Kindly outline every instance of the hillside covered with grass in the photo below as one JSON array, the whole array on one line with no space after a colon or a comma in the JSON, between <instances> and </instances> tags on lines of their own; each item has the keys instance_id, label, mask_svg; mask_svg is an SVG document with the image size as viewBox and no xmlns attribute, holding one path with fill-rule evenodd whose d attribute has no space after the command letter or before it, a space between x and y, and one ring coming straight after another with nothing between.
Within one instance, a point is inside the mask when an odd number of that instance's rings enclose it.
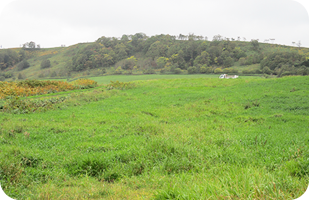
<instances>
[{"instance_id":1,"label":"hillside covered with grass","mask_svg":"<svg viewBox=\"0 0 309 200\"><path fill-rule=\"evenodd\" d=\"M129 82L115 81L88 89L80 89L20 98L15 101L34 102L54 102L51 106L21 114L23 110L5 109L15 99L9 98L3 100L0 118L0 181L2 189L11 197L18 199L285 199L296 199L305 192L309 181L309 81L308 76L286 77L278 79L265 79L257 77L233 79L203 78L188 78L143 80ZM102 77L95 80L104 84L106 77Z\"/></svg>"},{"instance_id":2,"label":"hillside covered with grass","mask_svg":"<svg viewBox=\"0 0 309 200\"><path fill-rule=\"evenodd\" d=\"M280 76L293 75L309 75L309 61L308 63L309 52L308 48L286 46L266 43L262 43L257 40L248 41L239 41L241 39L227 38L217 35L210 41L203 37L192 34L175 36L167 35L158 35L149 37L142 33L137 33L133 35L124 35L120 38L110 37L104 37L98 38L95 42L79 44L67 47L47 48L38 48L34 42L26 43L23 48L9 49L0 49L0 81L10 81L18 79L75 78L88 76L117 75L122 74L129 75L133 74L137 75L146 74L219 74L223 73L232 74L263 74Z\"/></svg>"}]
</instances>

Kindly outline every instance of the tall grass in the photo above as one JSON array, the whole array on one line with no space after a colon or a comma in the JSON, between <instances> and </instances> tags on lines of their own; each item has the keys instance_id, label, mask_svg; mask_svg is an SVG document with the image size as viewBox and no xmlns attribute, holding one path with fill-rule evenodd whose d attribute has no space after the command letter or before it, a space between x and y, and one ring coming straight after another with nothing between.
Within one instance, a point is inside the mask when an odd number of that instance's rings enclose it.
<instances>
[{"instance_id":1,"label":"tall grass","mask_svg":"<svg viewBox=\"0 0 309 200\"><path fill-rule=\"evenodd\" d=\"M309 178L309 142L308 115L309 103L308 77L288 77L279 79L247 79L223 80L207 78L185 79L141 80L135 81L132 87L119 89L104 86L84 92L68 93L69 100L63 103L61 108L32 114L20 114L0 113L0 146L1 186L9 196L19 199L189 199L295 199L305 192Z\"/></svg>"}]
</instances>

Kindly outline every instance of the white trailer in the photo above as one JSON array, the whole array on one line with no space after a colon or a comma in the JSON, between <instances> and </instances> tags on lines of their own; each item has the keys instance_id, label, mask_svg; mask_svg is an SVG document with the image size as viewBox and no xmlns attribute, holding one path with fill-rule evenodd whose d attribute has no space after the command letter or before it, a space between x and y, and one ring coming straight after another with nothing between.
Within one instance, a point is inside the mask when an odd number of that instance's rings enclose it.
<instances>
[{"instance_id":1,"label":"white trailer","mask_svg":"<svg viewBox=\"0 0 309 200\"><path fill-rule=\"evenodd\" d=\"M222 74L218 77L221 79L225 78L226 79L230 79L230 78L234 79L240 77L237 75L232 75L228 76L227 74Z\"/></svg>"}]
</instances>

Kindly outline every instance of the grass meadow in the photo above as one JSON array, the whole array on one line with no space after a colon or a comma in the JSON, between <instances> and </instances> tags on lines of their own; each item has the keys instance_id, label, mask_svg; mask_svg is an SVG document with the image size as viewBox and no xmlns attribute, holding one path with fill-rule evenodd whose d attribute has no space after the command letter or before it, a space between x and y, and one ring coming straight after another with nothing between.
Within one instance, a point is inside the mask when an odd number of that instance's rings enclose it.
<instances>
[{"instance_id":1,"label":"grass meadow","mask_svg":"<svg viewBox=\"0 0 309 200\"><path fill-rule=\"evenodd\" d=\"M148 76L120 76L91 78L102 85L92 89L71 91L31 97L28 99L58 97L65 96L67 100L49 110L27 114L0 113L0 178L2 188L8 196L17 199L239 199L296 199L304 193L308 186L309 176L309 76L267 79L256 77L233 79L217 79L219 78L181 76L171 79L155 79L155 75ZM126 87L119 87L108 85L109 81L116 78L124 82L130 81Z\"/></svg>"},{"instance_id":2,"label":"grass meadow","mask_svg":"<svg viewBox=\"0 0 309 200\"><path fill-rule=\"evenodd\" d=\"M210 74L212 75L198 74L194 74L190 75L186 74L182 75L172 74L167 75L159 74L151 74L149 75L113 75L97 77L91 77L90 79L95 81L99 83L100 84L109 84L111 80L112 81L118 80L119 81L124 82L141 80L145 80L162 79L176 79L183 78L187 79L198 78L218 78L219 76L220 75Z\"/></svg>"}]
</instances>

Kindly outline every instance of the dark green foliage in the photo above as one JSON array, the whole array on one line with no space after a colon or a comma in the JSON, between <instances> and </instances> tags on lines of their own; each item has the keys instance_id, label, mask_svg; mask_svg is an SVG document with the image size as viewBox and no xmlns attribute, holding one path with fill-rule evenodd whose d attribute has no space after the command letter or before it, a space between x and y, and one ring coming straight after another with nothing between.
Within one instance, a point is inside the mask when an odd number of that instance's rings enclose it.
<instances>
[{"instance_id":1,"label":"dark green foliage","mask_svg":"<svg viewBox=\"0 0 309 200\"><path fill-rule=\"evenodd\" d=\"M17 66L17 67L19 71L29 68L30 66L29 62L28 62L25 60L21 61Z\"/></svg>"},{"instance_id":2,"label":"dark green foliage","mask_svg":"<svg viewBox=\"0 0 309 200\"><path fill-rule=\"evenodd\" d=\"M265 74L272 74L273 72L270 68L266 66L266 67L263 68L262 72Z\"/></svg>"},{"instance_id":3,"label":"dark green foliage","mask_svg":"<svg viewBox=\"0 0 309 200\"><path fill-rule=\"evenodd\" d=\"M2 75L6 78L10 78L14 76L13 75L11 72L7 72Z\"/></svg>"},{"instance_id":4,"label":"dark green foliage","mask_svg":"<svg viewBox=\"0 0 309 200\"><path fill-rule=\"evenodd\" d=\"M225 57L223 61L223 66L225 67L229 67L233 66L234 62L233 57L232 59L229 55L228 57Z\"/></svg>"},{"instance_id":5,"label":"dark green foliage","mask_svg":"<svg viewBox=\"0 0 309 200\"><path fill-rule=\"evenodd\" d=\"M23 49L32 50L37 49L35 48L40 49L40 45L36 45L36 43L32 41L30 42L26 42L28 43L23 44Z\"/></svg>"},{"instance_id":6,"label":"dark green foliage","mask_svg":"<svg viewBox=\"0 0 309 200\"><path fill-rule=\"evenodd\" d=\"M155 70L150 68L148 69L146 69L142 72L145 74L155 74Z\"/></svg>"},{"instance_id":7,"label":"dark green foliage","mask_svg":"<svg viewBox=\"0 0 309 200\"><path fill-rule=\"evenodd\" d=\"M194 61L194 64L195 66L199 64L204 65L204 64L208 65L210 61L210 59L209 54L205 51L203 51L200 56L197 56Z\"/></svg>"},{"instance_id":8,"label":"dark green foliage","mask_svg":"<svg viewBox=\"0 0 309 200\"><path fill-rule=\"evenodd\" d=\"M50 60L48 59L44 60L41 62L41 69L50 68L51 66Z\"/></svg>"},{"instance_id":9,"label":"dark green foliage","mask_svg":"<svg viewBox=\"0 0 309 200\"><path fill-rule=\"evenodd\" d=\"M299 159L295 159L291 160L286 163L286 167L288 171L292 176L301 177L309 176L309 160L307 159L301 158Z\"/></svg>"},{"instance_id":10,"label":"dark green foliage","mask_svg":"<svg viewBox=\"0 0 309 200\"><path fill-rule=\"evenodd\" d=\"M291 66L300 64L305 58L301 55L296 52L277 52L266 55L260 64L262 69L265 67L269 67L270 70L274 70L275 68L279 67L279 68L285 65Z\"/></svg>"},{"instance_id":11,"label":"dark green foliage","mask_svg":"<svg viewBox=\"0 0 309 200\"><path fill-rule=\"evenodd\" d=\"M263 72L261 70L257 69L249 69L251 70L247 69L249 70L246 69L242 71L242 74L260 74Z\"/></svg>"},{"instance_id":12,"label":"dark green foliage","mask_svg":"<svg viewBox=\"0 0 309 200\"><path fill-rule=\"evenodd\" d=\"M53 71L50 75L50 77L56 77L57 75L56 71Z\"/></svg>"},{"instance_id":13,"label":"dark green foliage","mask_svg":"<svg viewBox=\"0 0 309 200\"><path fill-rule=\"evenodd\" d=\"M17 78L20 80L24 79L23 75L20 73L19 73Z\"/></svg>"},{"instance_id":14,"label":"dark green foliage","mask_svg":"<svg viewBox=\"0 0 309 200\"><path fill-rule=\"evenodd\" d=\"M212 73L213 70L201 68L204 65L213 68L226 68L234 66L238 60L239 65L251 65L261 63L261 70L267 66L272 72L266 71L268 73L278 75L285 75L289 72L292 74L301 74L306 75L307 71L302 70L290 72L292 70L281 70L281 65L288 62L289 66L295 65L297 68L305 59L299 53L287 52L265 53L270 51L256 40L252 40L248 45L243 42L233 40L217 35L213 41L205 41L202 37L191 34L187 36L183 35L177 37L163 34L149 37L142 33L137 33L133 35L125 35L120 39L112 37L101 37L94 43L86 45L77 52L72 59L72 64L70 68L73 71L83 71L98 68L105 69L103 68L115 67L115 69L121 66L123 71L117 74L131 74L133 65L129 63L127 59L134 55L136 58L135 65L146 74L153 73L152 69L161 69L160 73L176 73L174 69L178 68L185 70L192 66L198 67L196 73ZM285 57L285 61L278 59L273 63L272 54L276 54ZM167 59L163 63L161 58ZM293 54L293 56L285 56L288 54ZM302 58L297 62L298 56ZM256 71L254 74L261 73ZM248 73L245 70L244 74ZM167 66L165 70L164 66ZM174 66L169 69L170 66Z\"/></svg>"},{"instance_id":15,"label":"dark green foliage","mask_svg":"<svg viewBox=\"0 0 309 200\"><path fill-rule=\"evenodd\" d=\"M175 74L181 74L182 72L183 71L179 68L176 68L174 71Z\"/></svg>"},{"instance_id":16,"label":"dark green foliage","mask_svg":"<svg viewBox=\"0 0 309 200\"><path fill-rule=\"evenodd\" d=\"M247 56L248 57L243 57L239 58L239 64L242 65L249 65L253 64L260 63L263 58L264 58L263 55L264 54L259 54L255 53L255 54Z\"/></svg>"},{"instance_id":17,"label":"dark green foliage","mask_svg":"<svg viewBox=\"0 0 309 200\"><path fill-rule=\"evenodd\" d=\"M303 62L302 61L301 66L309 67L309 60L307 60Z\"/></svg>"},{"instance_id":18,"label":"dark green foliage","mask_svg":"<svg viewBox=\"0 0 309 200\"><path fill-rule=\"evenodd\" d=\"M197 73L197 68L194 66L192 66L187 69L189 74L192 74Z\"/></svg>"},{"instance_id":19,"label":"dark green foliage","mask_svg":"<svg viewBox=\"0 0 309 200\"><path fill-rule=\"evenodd\" d=\"M37 167L40 162L43 160L39 158L35 158L31 156L28 157L26 156L21 158L21 162L22 166L27 167Z\"/></svg>"},{"instance_id":20,"label":"dark green foliage","mask_svg":"<svg viewBox=\"0 0 309 200\"><path fill-rule=\"evenodd\" d=\"M91 158L85 158L87 159L80 160L67 165L68 172L73 175L86 174L90 176L98 177L100 175L105 172L111 163L108 160Z\"/></svg>"},{"instance_id":21,"label":"dark green foliage","mask_svg":"<svg viewBox=\"0 0 309 200\"><path fill-rule=\"evenodd\" d=\"M259 50L259 44L258 40L251 40L251 43L252 47L255 51Z\"/></svg>"},{"instance_id":22,"label":"dark green foliage","mask_svg":"<svg viewBox=\"0 0 309 200\"><path fill-rule=\"evenodd\" d=\"M20 61L20 60L17 53L16 52L9 49L8 50L4 50L0 52L0 70L3 70L13 66Z\"/></svg>"},{"instance_id":23,"label":"dark green foliage","mask_svg":"<svg viewBox=\"0 0 309 200\"><path fill-rule=\"evenodd\" d=\"M260 105L260 103L256 100L257 101L247 103L244 107L246 109L253 107L259 107Z\"/></svg>"}]
</instances>

